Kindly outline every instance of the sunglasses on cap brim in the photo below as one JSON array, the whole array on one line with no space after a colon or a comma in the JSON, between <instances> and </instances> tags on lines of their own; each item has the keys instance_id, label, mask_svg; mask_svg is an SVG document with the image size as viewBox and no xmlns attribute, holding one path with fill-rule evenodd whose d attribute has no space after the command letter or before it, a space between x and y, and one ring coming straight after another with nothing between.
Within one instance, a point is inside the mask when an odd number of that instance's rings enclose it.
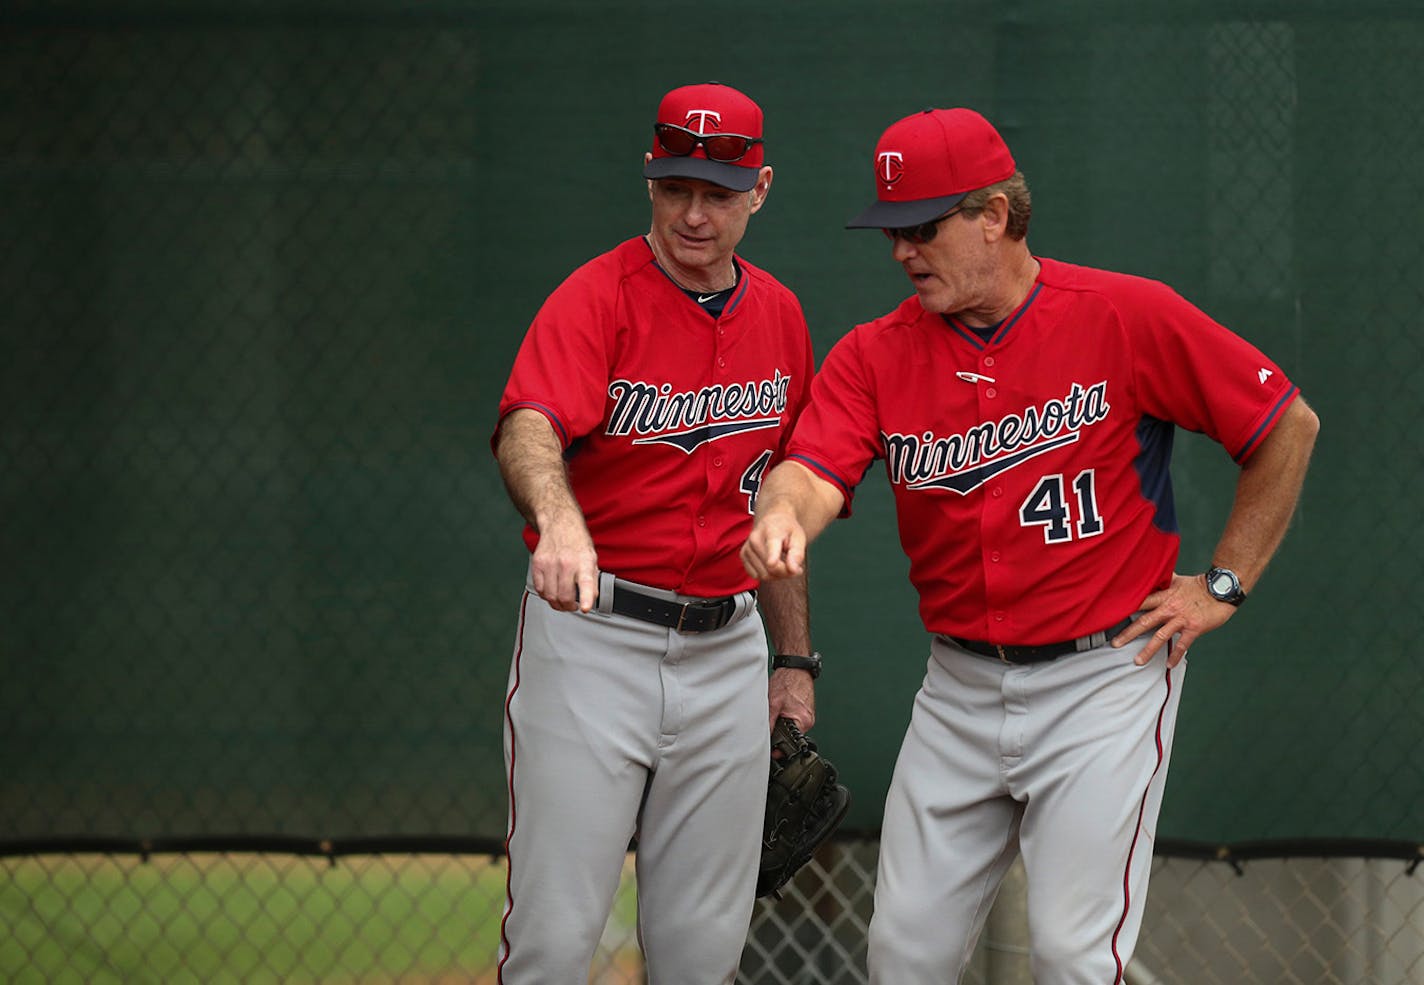
<instances>
[{"instance_id":1,"label":"sunglasses on cap brim","mask_svg":"<svg viewBox=\"0 0 1424 985\"><path fill-rule=\"evenodd\" d=\"M881 228L884 235L891 240L902 239L912 244L923 245L932 241L937 236L940 223L958 213L966 207L960 205L941 216L923 223L912 226L895 228Z\"/></svg>"},{"instance_id":2,"label":"sunglasses on cap brim","mask_svg":"<svg viewBox=\"0 0 1424 985\"><path fill-rule=\"evenodd\" d=\"M700 144L703 148L708 159L720 163L731 163L741 160L755 145L763 142L762 138L730 133L703 134L672 124L658 123L653 126L659 146L669 155L683 157L691 155Z\"/></svg>"}]
</instances>

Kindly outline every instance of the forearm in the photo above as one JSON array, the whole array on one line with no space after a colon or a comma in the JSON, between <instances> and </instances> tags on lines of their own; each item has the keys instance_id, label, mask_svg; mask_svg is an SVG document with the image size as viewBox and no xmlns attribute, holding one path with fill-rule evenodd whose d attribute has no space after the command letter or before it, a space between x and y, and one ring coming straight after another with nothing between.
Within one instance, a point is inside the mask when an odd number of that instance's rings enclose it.
<instances>
[{"instance_id":1,"label":"forearm","mask_svg":"<svg viewBox=\"0 0 1424 985\"><path fill-rule=\"evenodd\" d=\"M775 581L763 581L758 591L759 607L776 653L808 657L813 651L810 635L807 578L804 574ZM768 728L774 727L777 718L785 717L794 720L802 731L808 731L815 725L815 681L806 669L783 667L773 671L768 682Z\"/></svg>"},{"instance_id":2,"label":"forearm","mask_svg":"<svg viewBox=\"0 0 1424 985\"><path fill-rule=\"evenodd\" d=\"M756 514L759 520L775 514L788 515L803 529L808 545L839 515L845 499L837 487L823 479L798 462L788 460L783 462L771 471L758 495Z\"/></svg>"},{"instance_id":3,"label":"forearm","mask_svg":"<svg viewBox=\"0 0 1424 985\"><path fill-rule=\"evenodd\" d=\"M1248 594L1257 583L1282 540L1296 506L1319 425L1316 415L1298 397L1255 454L1243 465L1231 512L1212 558L1214 563L1234 570ZM1137 666L1147 665L1164 645L1168 648L1168 666L1175 666L1201 636L1222 626L1237 610L1231 605L1210 596L1203 576L1176 574L1168 587L1146 596L1132 625L1114 639L1114 645L1121 646L1151 631L1151 638L1133 659Z\"/></svg>"},{"instance_id":4,"label":"forearm","mask_svg":"<svg viewBox=\"0 0 1424 985\"><path fill-rule=\"evenodd\" d=\"M809 617L808 582L806 574L797 577L763 583L758 590L758 602L775 652L808 656L812 651Z\"/></svg>"},{"instance_id":5,"label":"forearm","mask_svg":"<svg viewBox=\"0 0 1424 985\"><path fill-rule=\"evenodd\" d=\"M746 570L764 584L771 580L804 577L807 545L838 515L845 500L838 488L797 463L786 460L772 470L759 492L753 528L740 554Z\"/></svg>"},{"instance_id":6,"label":"forearm","mask_svg":"<svg viewBox=\"0 0 1424 985\"><path fill-rule=\"evenodd\" d=\"M512 503L536 531L541 531L561 518L582 514L569 483L560 443L547 419L536 411L520 408L508 415L501 424L497 455L501 475Z\"/></svg>"},{"instance_id":7,"label":"forearm","mask_svg":"<svg viewBox=\"0 0 1424 985\"><path fill-rule=\"evenodd\" d=\"M1319 425L1318 419L1299 396L1263 444L1243 467L1239 477L1232 509L1212 557L1213 562L1234 570L1248 592L1256 585L1283 540L1300 495Z\"/></svg>"},{"instance_id":8,"label":"forearm","mask_svg":"<svg viewBox=\"0 0 1424 985\"><path fill-rule=\"evenodd\" d=\"M534 591L557 609L589 611L597 599L598 556L583 514L570 486L560 444L547 419L536 411L520 409L510 414L501 424L497 453L501 473L512 502L540 536L530 564Z\"/></svg>"}]
</instances>

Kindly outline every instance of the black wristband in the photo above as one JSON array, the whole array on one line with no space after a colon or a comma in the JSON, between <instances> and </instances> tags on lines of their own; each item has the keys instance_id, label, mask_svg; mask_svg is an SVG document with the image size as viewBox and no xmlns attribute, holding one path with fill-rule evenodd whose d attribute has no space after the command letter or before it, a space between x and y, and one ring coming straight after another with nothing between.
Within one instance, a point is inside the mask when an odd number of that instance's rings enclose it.
<instances>
[{"instance_id":1,"label":"black wristband","mask_svg":"<svg viewBox=\"0 0 1424 985\"><path fill-rule=\"evenodd\" d=\"M811 677L815 679L819 677L822 669L822 658L819 652L814 652L809 656L785 654L774 654L772 660L772 669L780 669L784 668L804 670L810 673Z\"/></svg>"}]
</instances>

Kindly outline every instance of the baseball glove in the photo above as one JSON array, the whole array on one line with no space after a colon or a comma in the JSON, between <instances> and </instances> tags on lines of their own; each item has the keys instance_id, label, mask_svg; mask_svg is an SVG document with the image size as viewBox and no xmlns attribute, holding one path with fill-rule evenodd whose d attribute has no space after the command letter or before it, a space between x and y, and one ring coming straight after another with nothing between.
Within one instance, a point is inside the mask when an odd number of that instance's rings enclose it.
<instances>
[{"instance_id":1,"label":"baseball glove","mask_svg":"<svg viewBox=\"0 0 1424 985\"><path fill-rule=\"evenodd\" d=\"M760 868L756 891L758 897L774 894L780 899L779 891L811 857L818 846L828 838L847 812L850 802L849 790L839 783L835 767L818 754L816 744L805 737L790 719L782 718L777 721L771 736L772 752Z\"/></svg>"}]
</instances>

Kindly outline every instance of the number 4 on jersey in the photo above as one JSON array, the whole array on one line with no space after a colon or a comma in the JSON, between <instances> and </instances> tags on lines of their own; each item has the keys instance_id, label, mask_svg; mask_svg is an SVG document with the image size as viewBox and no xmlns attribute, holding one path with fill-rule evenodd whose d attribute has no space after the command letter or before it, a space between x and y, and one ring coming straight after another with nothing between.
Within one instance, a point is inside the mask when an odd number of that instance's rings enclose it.
<instances>
[{"instance_id":1,"label":"number 4 on jersey","mask_svg":"<svg viewBox=\"0 0 1424 985\"><path fill-rule=\"evenodd\" d=\"M749 496L748 513L753 515L755 508L757 495L766 469L772 457L772 452L768 449L760 455L743 474L740 485L740 490Z\"/></svg>"},{"instance_id":2,"label":"number 4 on jersey","mask_svg":"<svg viewBox=\"0 0 1424 985\"><path fill-rule=\"evenodd\" d=\"M1020 514L1021 524L1025 526L1042 525L1045 542L1049 544L1071 541L1074 535L1063 474L1045 475L1021 505ZM1094 484L1094 469L1081 471L1071 484L1078 506L1077 537L1081 539L1102 534L1104 527L1097 505Z\"/></svg>"}]
</instances>

